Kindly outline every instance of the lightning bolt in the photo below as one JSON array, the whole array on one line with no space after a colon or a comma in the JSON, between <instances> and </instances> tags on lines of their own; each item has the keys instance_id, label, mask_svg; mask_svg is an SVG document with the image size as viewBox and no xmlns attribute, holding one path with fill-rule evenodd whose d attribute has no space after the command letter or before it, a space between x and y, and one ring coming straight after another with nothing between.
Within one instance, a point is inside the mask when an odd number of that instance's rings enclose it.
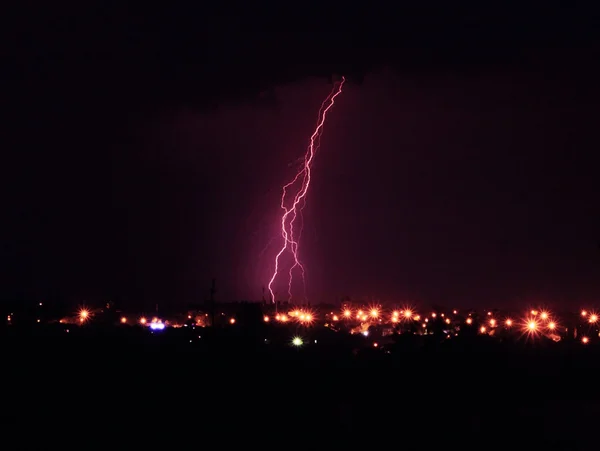
<instances>
[{"instance_id":1,"label":"lightning bolt","mask_svg":"<svg viewBox=\"0 0 600 451\"><path fill-rule=\"evenodd\" d=\"M280 259L286 251L291 253L293 262L289 270L288 287L289 301L292 297L292 283L294 270L299 268L304 284L305 280L305 269L299 257L299 244L302 232L303 219L302 212L306 204L306 197L310 185L312 165L315 155L320 146L320 141L327 114L334 104L336 97L340 95L346 79L342 77L341 81L334 84L333 89L322 103L318 114L317 123L313 133L310 138L309 144L305 154L302 166L291 181L283 186L280 206L283 211L281 219L281 235L283 239L282 247L276 255L274 265L274 271L268 285L272 302L275 302L275 295L273 289L273 285L280 271ZM296 186L296 191L290 204L288 193L293 191ZM299 217L301 224L296 224Z\"/></svg>"}]
</instances>

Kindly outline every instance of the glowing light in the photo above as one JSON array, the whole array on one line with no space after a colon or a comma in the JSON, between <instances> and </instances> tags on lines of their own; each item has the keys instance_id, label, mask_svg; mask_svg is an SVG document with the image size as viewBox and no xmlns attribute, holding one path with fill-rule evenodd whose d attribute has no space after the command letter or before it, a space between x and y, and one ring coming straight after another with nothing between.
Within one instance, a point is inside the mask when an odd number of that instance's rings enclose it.
<instances>
[{"instance_id":1,"label":"glowing light","mask_svg":"<svg viewBox=\"0 0 600 451\"><path fill-rule=\"evenodd\" d=\"M164 330L165 328L165 324L161 322L151 322L149 327L153 330Z\"/></svg>"},{"instance_id":2,"label":"glowing light","mask_svg":"<svg viewBox=\"0 0 600 451\"><path fill-rule=\"evenodd\" d=\"M486 328L485 326L481 326L480 331L482 334L486 332Z\"/></svg>"},{"instance_id":3,"label":"glowing light","mask_svg":"<svg viewBox=\"0 0 600 451\"><path fill-rule=\"evenodd\" d=\"M298 311L297 315L294 316L299 323L305 326L309 326L310 325L314 322L315 316L313 312L306 310L300 310L302 311Z\"/></svg>"},{"instance_id":4,"label":"glowing light","mask_svg":"<svg viewBox=\"0 0 600 451\"><path fill-rule=\"evenodd\" d=\"M302 346L304 342L303 341L301 337L294 337L292 340L292 345L296 347L298 347Z\"/></svg>"},{"instance_id":5,"label":"glowing light","mask_svg":"<svg viewBox=\"0 0 600 451\"><path fill-rule=\"evenodd\" d=\"M471 325L473 321L472 318L467 318L466 321L467 324Z\"/></svg>"},{"instance_id":6,"label":"glowing light","mask_svg":"<svg viewBox=\"0 0 600 451\"><path fill-rule=\"evenodd\" d=\"M410 319L413 315L413 313L410 309L406 309L404 312L404 316L406 319Z\"/></svg>"},{"instance_id":7,"label":"glowing light","mask_svg":"<svg viewBox=\"0 0 600 451\"><path fill-rule=\"evenodd\" d=\"M513 321L509 318L510 319L506 319L505 324L507 327L511 327L513 325Z\"/></svg>"},{"instance_id":8,"label":"glowing light","mask_svg":"<svg viewBox=\"0 0 600 451\"><path fill-rule=\"evenodd\" d=\"M586 310L582 310L581 312L581 316L583 317L587 316L587 312Z\"/></svg>"},{"instance_id":9,"label":"glowing light","mask_svg":"<svg viewBox=\"0 0 600 451\"><path fill-rule=\"evenodd\" d=\"M127 318L126 317L122 317L120 321L123 325L124 324L127 322Z\"/></svg>"},{"instance_id":10,"label":"glowing light","mask_svg":"<svg viewBox=\"0 0 600 451\"><path fill-rule=\"evenodd\" d=\"M235 318L230 318L229 323L231 324L235 324L236 322Z\"/></svg>"},{"instance_id":11,"label":"glowing light","mask_svg":"<svg viewBox=\"0 0 600 451\"><path fill-rule=\"evenodd\" d=\"M269 322L270 320L271 319L267 316L264 316L263 320L265 321L263 322Z\"/></svg>"},{"instance_id":12,"label":"glowing light","mask_svg":"<svg viewBox=\"0 0 600 451\"><path fill-rule=\"evenodd\" d=\"M495 319L491 319L490 321L490 325L491 327L495 327L496 325L496 321Z\"/></svg>"},{"instance_id":13,"label":"glowing light","mask_svg":"<svg viewBox=\"0 0 600 451\"><path fill-rule=\"evenodd\" d=\"M90 319L91 316L89 310L85 308L81 308L78 312L79 321L82 323L83 323Z\"/></svg>"},{"instance_id":14,"label":"glowing light","mask_svg":"<svg viewBox=\"0 0 600 451\"><path fill-rule=\"evenodd\" d=\"M147 319L145 317L141 317L143 318L140 318L140 322L143 326L144 325L147 323Z\"/></svg>"},{"instance_id":15,"label":"glowing light","mask_svg":"<svg viewBox=\"0 0 600 451\"><path fill-rule=\"evenodd\" d=\"M372 308L370 311L370 316L373 318L378 318L380 314L380 312L378 308Z\"/></svg>"},{"instance_id":16,"label":"glowing light","mask_svg":"<svg viewBox=\"0 0 600 451\"><path fill-rule=\"evenodd\" d=\"M295 230L296 220L303 210L311 180L312 164L320 143L320 139L328 111L333 107L336 98L341 92L346 79L342 77L341 81L335 84L331 92L323 102L319 111L317 125L310 139L308 148L305 154L302 167L292 181L283 186L280 207L284 212L281 219L281 235L284 243L275 258L273 274L268 284L272 302L275 302L275 295L273 289L273 285L279 273L280 259L284 252L290 251L294 260L289 270L288 287L289 300L292 298L292 286L293 270L299 268L304 281L304 268L299 258L298 251L300 236L302 231L301 226ZM292 189L300 181L300 186L293 198L291 206L287 199L288 190Z\"/></svg>"},{"instance_id":17,"label":"glowing light","mask_svg":"<svg viewBox=\"0 0 600 451\"><path fill-rule=\"evenodd\" d=\"M346 318L350 318L352 314L351 310L347 309L346 308L343 312L343 316Z\"/></svg>"},{"instance_id":18,"label":"glowing light","mask_svg":"<svg viewBox=\"0 0 600 451\"><path fill-rule=\"evenodd\" d=\"M333 321L338 321L339 319L337 315L333 315Z\"/></svg>"},{"instance_id":19,"label":"glowing light","mask_svg":"<svg viewBox=\"0 0 600 451\"><path fill-rule=\"evenodd\" d=\"M556 323L554 322L549 322L547 326L549 330L555 330L556 328Z\"/></svg>"},{"instance_id":20,"label":"glowing light","mask_svg":"<svg viewBox=\"0 0 600 451\"><path fill-rule=\"evenodd\" d=\"M589 320L590 324L591 322L592 324L597 322L598 320L598 315L596 314L591 314Z\"/></svg>"},{"instance_id":21,"label":"glowing light","mask_svg":"<svg viewBox=\"0 0 600 451\"><path fill-rule=\"evenodd\" d=\"M581 342L584 344L588 344L589 342L589 338L584 336L583 338L582 336Z\"/></svg>"},{"instance_id":22,"label":"glowing light","mask_svg":"<svg viewBox=\"0 0 600 451\"><path fill-rule=\"evenodd\" d=\"M540 327L540 325L538 321L534 318L529 317L531 318L526 318L524 323L523 326L523 331L530 336L535 336L539 333Z\"/></svg>"},{"instance_id":23,"label":"glowing light","mask_svg":"<svg viewBox=\"0 0 600 451\"><path fill-rule=\"evenodd\" d=\"M540 315L540 316L542 319L543 320L547 320L549 317L549 313L545 311L542 311Z\"/></svg>"}]
</instances>

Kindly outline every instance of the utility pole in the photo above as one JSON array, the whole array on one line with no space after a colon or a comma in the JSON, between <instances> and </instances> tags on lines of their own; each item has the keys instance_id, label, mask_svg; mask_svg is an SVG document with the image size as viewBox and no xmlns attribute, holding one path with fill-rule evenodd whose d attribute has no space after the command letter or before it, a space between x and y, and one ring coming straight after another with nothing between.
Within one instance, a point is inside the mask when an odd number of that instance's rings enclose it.
<instances>
[{"instance_id":1,"label":"utility pole","mask_svg":"<svg viewBox=\"0 0 600 451\"><path fill-rule=\"evenodd\" d=\"M217 279L213 278L211 283L210 296L209 305L211 320L211 324L213 328L215 325L215 304L216 284L216 280Z\"/></svg>"}]
</instances>

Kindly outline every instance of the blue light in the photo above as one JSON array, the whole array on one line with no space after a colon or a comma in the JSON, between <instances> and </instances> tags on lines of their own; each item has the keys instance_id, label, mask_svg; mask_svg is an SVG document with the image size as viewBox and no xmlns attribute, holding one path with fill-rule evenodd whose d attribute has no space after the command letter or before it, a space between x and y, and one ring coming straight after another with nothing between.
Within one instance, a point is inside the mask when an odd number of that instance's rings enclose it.
<instances>
[{"instance_id":1,"label":"blue light","mask_svg":"<svg viewBox=\"0 0 600 451\"><path fill-rule=\"evenodd\" d=\"M154 323L150 323L150 328L153 330L164 330L165 328L165 324L161 322L158 322Z\"/></svg>"}]
</instances>

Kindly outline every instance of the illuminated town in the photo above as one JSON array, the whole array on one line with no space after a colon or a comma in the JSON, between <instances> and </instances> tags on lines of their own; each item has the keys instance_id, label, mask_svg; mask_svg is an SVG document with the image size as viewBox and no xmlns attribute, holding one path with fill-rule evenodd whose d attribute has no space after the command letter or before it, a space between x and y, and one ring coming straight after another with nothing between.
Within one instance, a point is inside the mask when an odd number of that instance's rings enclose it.
<instances>
[{"instance_id":1,"label":"illuminated town","mask_svg":"<svg viewBox=\"0 0 600 451\"><path fill-rule=\"evenodd\" d=\"M135 328L153 333L169 333L207 329L231 330L260 326L267 336L270 331L277 331L277 337L288 336L283 340L294 348L301 348L311 343L310 336L323 331L329 334L361 337L360 347L371 347L385 351L399 336L415 336L446 341L464 337L477 337L509 342L534 344L549 343L571 343L585 346L600 343L600 313L586 308L571 314L558 314L543 308L535 308L519 312L506 312L498 310L487 310L481 311L450 309L446 311L428 311L405 305L397 308L384 308L380 304L358 305L347 303L336 309L331 306L310 307L251 303L247 304L218 304L213 313L209 308L168 315L126 313L116 310L107 303L105 308L79 307L73 314L58 318L36 318L33 323L38 327L48 326L69 333L74 330L99 327L108 328ZM9 328L22 324L18 313L10 312L6 317L6 324ZM38 303L39 310L43 309L43 303ZM243 312L252 310L252 316ZM273 342L269 337L264 342Z\"/></svg>"}]
</instances>

